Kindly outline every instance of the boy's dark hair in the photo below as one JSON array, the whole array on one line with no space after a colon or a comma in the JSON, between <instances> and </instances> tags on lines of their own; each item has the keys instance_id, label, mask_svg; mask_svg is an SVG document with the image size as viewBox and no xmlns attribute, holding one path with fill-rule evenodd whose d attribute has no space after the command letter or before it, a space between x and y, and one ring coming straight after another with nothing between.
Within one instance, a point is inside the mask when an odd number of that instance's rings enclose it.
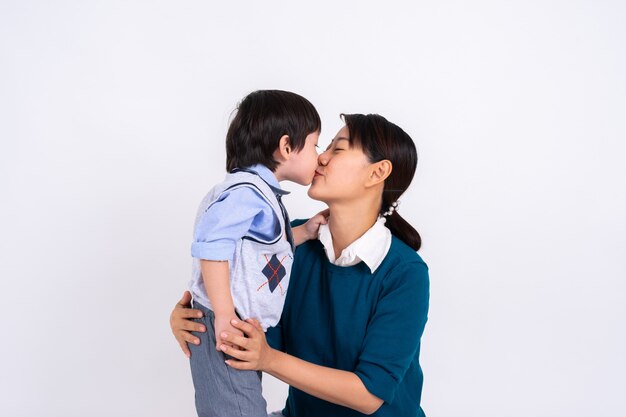
<instances>
[{"instance_id":1,"label":"boy's dark hair","mask_svg":"<svg viewBox=\"0 0 626 417\"><path fill-rule=\"evenodd\" d=\"M227 171L237 168L243 168L256 164L263 164L274 172L279 164L273 157L274 151L278 148L280 138L284 135L288 135L291 149L297 152L303 149L307 135L321 130L321 119L315 107L305 98L295 93L278 90L259 90L249 94L239 103L235 115L230 124L226 138Z\"/></svg>"}]
</instances>

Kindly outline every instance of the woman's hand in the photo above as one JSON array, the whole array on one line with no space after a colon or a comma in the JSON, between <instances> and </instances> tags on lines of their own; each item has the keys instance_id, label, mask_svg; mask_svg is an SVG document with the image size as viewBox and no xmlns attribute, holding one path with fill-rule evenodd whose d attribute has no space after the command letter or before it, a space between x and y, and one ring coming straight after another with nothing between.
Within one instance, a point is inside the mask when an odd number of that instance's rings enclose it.
<instances>
[{"instance_id":1,"label":"woman's hand","mask_svg":"<svg viewBox=\"0 0 626 417\"><path fill-rule=\"evenodd\" d=\"M190 309L191 295L189 291L185 291L182 298L178 302L172 311L170 317L170 324L171 330L183 351L188 358L192 355L186 343L192 343L196 345L200 345L200 340L191 334L190 331L201 332L206 332L205 326L199 323L192 321L193 318L201 318L203 315L200 310Z\"/></svg>"},{"instance_id":2,"label":"woman's hand","mask_svg":"<svg viewBox=\"0 0 626 417\"><path fill-rule=\"evenodd\" d=\"M265 333L257 320L249 319L244 322L236 319L231 321L232 326L245 333L246 337L226 332L219 334L223 343L220 350L236 359L230 359L226 361L228 365L236 369L243 370L250 370L269 371L276 351L267 344ZM228 345L236 346L234 348Z\"/></svg>"}]
</instances>

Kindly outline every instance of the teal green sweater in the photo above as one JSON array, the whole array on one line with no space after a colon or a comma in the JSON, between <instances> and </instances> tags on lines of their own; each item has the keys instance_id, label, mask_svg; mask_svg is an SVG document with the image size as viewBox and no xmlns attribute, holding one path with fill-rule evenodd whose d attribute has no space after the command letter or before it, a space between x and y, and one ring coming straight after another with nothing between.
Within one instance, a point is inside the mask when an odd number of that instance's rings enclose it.
<instances>
[{"instance_id":1,"label":"teal green sweater","mask_svg":"<svg viewBox=\"0 0 626 417\"><path fill-rule=\"evenodd\" d=\"M354 372L363 382L368 391L385 401L374 416L425 416L420 406L423 376L419 362L420 340L427 318L429 295L429 282L427 266L416 252L394 236L390 249L383 262L373 274L364 262L350 267L342 267L331 264L325 254L322 244L317 239L301 245L296 249L291 279L281 320L277 327L268 329L268 341L275 348L312 363L332 368ZM357 411L327 402L291 387L284 412L286 417L361 416Z\"/></svg>"}]
</instances>

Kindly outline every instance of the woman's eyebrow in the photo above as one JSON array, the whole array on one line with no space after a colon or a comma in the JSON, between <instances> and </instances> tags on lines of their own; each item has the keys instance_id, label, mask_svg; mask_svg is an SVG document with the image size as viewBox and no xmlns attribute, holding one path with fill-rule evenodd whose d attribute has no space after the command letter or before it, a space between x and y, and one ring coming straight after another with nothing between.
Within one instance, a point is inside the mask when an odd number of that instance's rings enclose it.
<instances>
[{"instance_id":1,"label":"woman's eyebrow","mask_svg":"<svg viewBox=\"0 0 626 417\"><path fill-rule=\"evenodd\" d=\"M330 143L327 147L326 150L330 149L330 148L333 144L336 141L345 140L349 141L351 140L347 137L335 137L337 138L333 138Z\"/></svg>"},{"instance_id":2,"label":"woman's eyebrow","mask_svg":"<svg viewBox=\"0 0 626 417\"><path fill-rule=\"evenodd\" d=\"M331 144L329 146L333 144L336 141L345 140L350 141L350 138L346 137L337 137L331 140Z\"/></svg>"},{"instance_id":3,"label":"woman's eyebrow","mask_svg":"<svg viewBox=\"0 0 626 417\"><path fill-rule=\"evenodd\" d=\"M336 143L337 142L344 140L349 142L348 146L350 146L350 142L351 143L349 138L347 137L337 137L336 139ZM337 143L336 144L337 146Z\"/></svg>"}]
</instances>

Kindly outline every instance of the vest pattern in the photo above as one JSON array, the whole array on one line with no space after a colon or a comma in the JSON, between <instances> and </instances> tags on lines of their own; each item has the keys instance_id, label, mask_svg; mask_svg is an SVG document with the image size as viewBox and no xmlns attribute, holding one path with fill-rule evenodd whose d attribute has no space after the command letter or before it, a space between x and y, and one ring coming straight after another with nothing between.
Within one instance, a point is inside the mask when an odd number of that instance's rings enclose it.
<instances>
[{"instance_id":1,"label":"vest pattern","mask_svg":"<svg viewBox=\"0 0 626 417\"><path fill-rule=\"evenodd\" d=\"M285 222L286 214L276 195L269 185L256 174L244 171L226 174L225 180L210 190L201 203L196 218L196 224L207 209L218 200L223 193L242 187L254 188L272 208L280 228L270 241L248 234L237 242L233 259L229 264L230 278L230 288L236 312L242 320L257 318L264 330L277 324L281 315L290 278L293 259L292 243L288 242L286 230L290 225ZM202 279L199 259L193 258L192 278L189 287L195 301L212 310Z\"/></svg>"}]
</instances>

